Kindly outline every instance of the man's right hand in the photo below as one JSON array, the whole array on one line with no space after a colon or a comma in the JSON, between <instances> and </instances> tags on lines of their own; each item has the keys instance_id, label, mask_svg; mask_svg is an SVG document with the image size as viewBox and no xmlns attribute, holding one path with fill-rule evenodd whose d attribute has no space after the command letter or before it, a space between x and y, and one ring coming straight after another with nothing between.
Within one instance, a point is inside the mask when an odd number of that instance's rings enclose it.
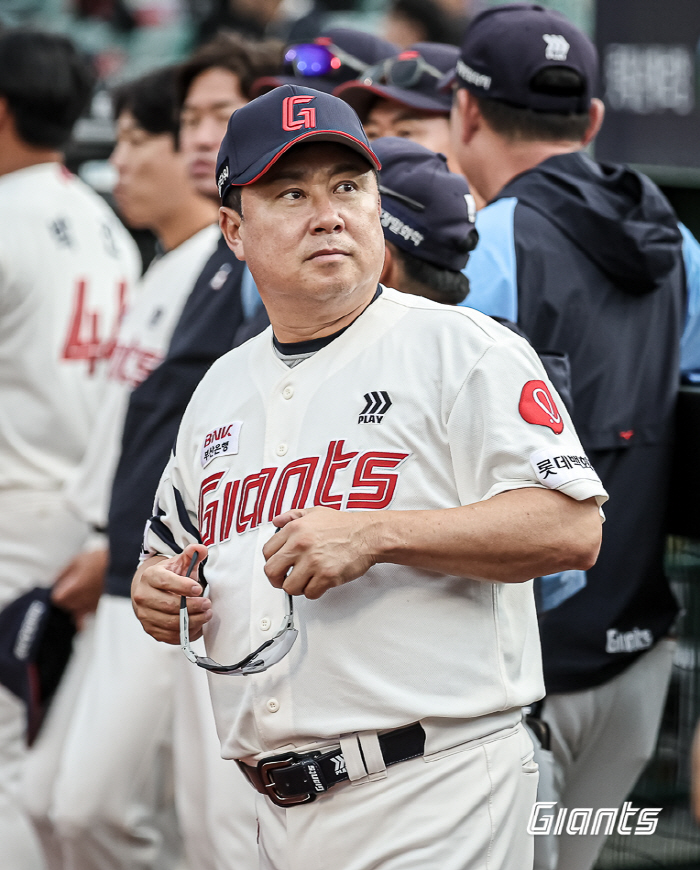
<instances>
[{"instance_id":1,"label":"man's right hand","mask_svg":"<svg viewBox=\"0 0 700 870\"><path fill-rule=\"evenodd\" d=\"M204 624L211 619L212 614L210 598L201 597L203 587L196 581L198 565L207 557L207 547L200 544L190 544L178 556L170 558L154 556L143 562L137 571L132 582L132 602L134 610L145 631L157 640L176 645L180 643L179 624L180 597L187 596L190 638L194 640L201 636ZM190 578L185 577L194 553L199 556Z\"/></svg>"},{"instance_id":2,"label":"man's right hand","mask_svg":"<svg viewBox=\"0 0 700 870\"><path fill-rule=\"evenodd\" d=\"M61 571L53 586L51 596L54 604L72 614L78 629L82 629L87 616L95 611L102 593L108 561L108 549L100 549L81 552Z\"/></svg>"}]
</instances>

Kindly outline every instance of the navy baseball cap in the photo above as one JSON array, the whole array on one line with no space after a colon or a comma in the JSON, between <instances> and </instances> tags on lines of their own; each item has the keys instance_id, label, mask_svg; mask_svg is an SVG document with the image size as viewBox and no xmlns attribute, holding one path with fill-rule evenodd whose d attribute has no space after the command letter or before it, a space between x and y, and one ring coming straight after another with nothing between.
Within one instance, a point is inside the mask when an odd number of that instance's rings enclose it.
<instances>
[{"instance_id":1,"label":"navy baseball cap","mask_svg":"<svg viewBox=\"0 0 700 870\"><path fill-rule=\"evenodd\" d=\"M355 79L369 67L400 52L398 46L382 38L363 31L339 27L326 29L323 34L310 43L290 44L285 51L285 66L282 75L262 77L253 82L250 93L253 98L284 84L295 84L330 93L342 83Z\"/></svg>"},{"instance_id":2,"label":"navy baseball cap","mask_svg":"<svg viewBox=\"0 0 700 870\"><path fill-rule=\"evenodd\" d=\"M330 141L345 145L361 154L377 171L381 166L372 150L356 113L344 102L333 96L313 89L292 85L284 85L259 97L237 110L231 117L218 154L216 180L222 201L229 187L249 185L263 176L281 156L298 143L312 141Z\"/></svg>"},{"instance_id":3,"label":"navy baseball cap","mask_svg":"<svg viewBox=\"0 0 700 870\"><path fill-rule=\"evenodd\" d=\"M417 110L443 115L450 114L452 98L441 86L445 77L454 69L459 57L459 49L455 46L437 43L416 43L407 49L369 69L356 80L339 86L334 93L353 107L364 121L374 102L378 97L390 100Z\"/></svg>"},{"instance_id":4,"label":"navy baseball cap","mask_svg":"<svg viewBox=\"0 0 700 870\"><path fill-rule=\"evenodd\" d=\"M27 714L27 741L30 745L35 739L71 655L73 639L76 630L72 617L66 612L56 607L50 600L51 589L37 587L9 604L0 614L0 683L25 703Z\"/></svg>"},{"instance_id":5,"label":"navy baseball cap","mask_svg":"<svg viewBox=\"0 0 700 870\"><path fill-rule=\"evenodd\" d=\"M452 77L444 81L443 87L454 84L465 88L477 96L540 112L560 114L587 113L596 86L598 62L596 49L590 39L561 13L532 4L514 3L492 8L483 12L474 19L466 30L459 59ZM554 67L570 71L573 75L560 77L559 81L548 81L543 72Z\"/></svg>"},{"instance_id":6,"label":"navy baseball cap","mask_svg":"<svg viewBox=\"0 0 700 870\"><path fill-rule=\"evenodd\" d=\"M461 272L467 262L469 253L476 246L478 235L475 226L475 204L465 177L450 172L444 155L435 153L418 144L404 138L388 137L375 140L373 146L383 165L378 179L381 198L381 222L385 238L407 253L440 268Z\"/></svg>"}]
</instances>

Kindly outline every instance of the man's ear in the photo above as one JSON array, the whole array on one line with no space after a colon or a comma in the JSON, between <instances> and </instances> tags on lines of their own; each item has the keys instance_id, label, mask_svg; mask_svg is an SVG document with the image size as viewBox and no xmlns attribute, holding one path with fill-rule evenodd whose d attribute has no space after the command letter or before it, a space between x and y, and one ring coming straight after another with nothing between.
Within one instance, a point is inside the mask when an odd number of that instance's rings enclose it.
<instances>
[{"instance_id":1,"label":"man's ear","mask_svg":"<svg viewBox=\"0 0 700 870\"><path fill-rule=\"evenodd\" d=\"M380 282L386 286L398 290L402 292L406 292L404 274L401 261L396 254L396 250L391 242L385 241L385 257L384 266L380 278Z\"/></svg>"},{"instance_id":2,"label":"man's ear","mask_svg":"<svg viewBox=\"0 0 700 870\"><path fill-rule=\"evenodd\" d=\"M467 89L459 87L456 92L451 110L450 121L452 141L461 144L469 144L483 123L477 100Z\"/></svg>"},{"instance_id":3,"label":"man's ear","mask_svg":"<svg viewBox=\"0 0 700 870\"><path fill-rule=\"evenodd\" d=\"M605 107L602 101L597 98L592 98L589 113L589 124L584 136L582 143L584 147L591 143L600 130L604 119L605 111Z\"/></svg>"},{"instance_id":4,"label":"man's ear","mask_svg":"<svg viewBox=\"0 0 700 870\"><path fill-rule=\"evenodd\" d=\"M245 261L245 255L243 241L240 234L241 222L242 224L241 216L234 210L228 207L222 206L219 211L219 226L228 246L238 260Z\"/></svg>"}]
</instances>

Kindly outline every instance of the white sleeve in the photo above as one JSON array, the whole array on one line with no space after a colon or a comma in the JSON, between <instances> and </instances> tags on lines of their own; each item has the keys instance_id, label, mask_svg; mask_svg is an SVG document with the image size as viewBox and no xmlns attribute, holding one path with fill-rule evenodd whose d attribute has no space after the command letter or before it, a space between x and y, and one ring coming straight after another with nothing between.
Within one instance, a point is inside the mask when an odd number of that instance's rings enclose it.
<instances>
[{"instance_id":1,"label":"white sleeve","mask_svg":"<svg viewBox=\"0 0 700 870\"><path fill-rule=\"evenodd\" d=\"M448 420L449 439L458 486L465 482L464 492L478 492L482 501L505 491L528 487L548 488L560 491L577 500L595 497L601 506L607 499L607 494L585 453L562 401L549 380L539 359L529 344L517 335L502 338L488 348L468 375L458 394Z\"/></svg>"},{"instance_id":2,"label":"white sleeve","mask_svg":"<svg viewBox=\"0 0 700 870\"><path fill-rule=\"evenodd\" d=\"M154 502L153 515L146 523L141 557L141 561L155 555L173 556L178 554L190 543L202 543L198 528L197 507L189 494L178 465L177 455L172 454L169 462L164 471L159 484Z\"/></svg>"}]
</instances>

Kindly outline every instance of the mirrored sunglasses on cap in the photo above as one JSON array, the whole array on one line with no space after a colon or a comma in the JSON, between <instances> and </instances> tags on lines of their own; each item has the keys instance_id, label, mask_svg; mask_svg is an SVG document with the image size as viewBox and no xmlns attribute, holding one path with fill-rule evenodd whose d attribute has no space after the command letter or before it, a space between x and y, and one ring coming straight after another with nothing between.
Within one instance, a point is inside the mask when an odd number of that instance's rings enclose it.
<instances>
[{"instance_id":1,"label":"mirrored sunglasses on cap","mask_svg":"<svg viewBox=\"0 0 700 870\"><path fill-rule=\"evenodd\" d=\"M283 659L290 651L299 634L294 625L293 598L285 591L286 605L284 621L278 633L236 664L223 666L207 656L200 656L195 653L190 644L189 633L189 618L187 608L187 598L182 595L180 601L180 647L187 658L193 663L213 673L228 675L249 675L263 672ZM185 576L189 578L197 560L197 552L193 556Z\"/></svg>"},{"instance_id":2,"label":"mirrored sunglasses on cap","mask_svg":"<svg viewBox=\"0 0 700 870\"><path fill-rule=\"evenodd\" d=\"M417 51L405 51L396 57L387 59L367 69L361 79L362 84L368 85L375 84L392 86L403 89L410 89L418 85L423 75L426 74L439 81L444 78L445 73L427 62Z\"/></svg>"},{"instance_id":3,"label":"mirrored sunglasses on cap","mask_svg":"<svg viewBox=\"0 0 700 870\"><path fill-rule=\"evenodd\" d=\"M286 50L284 58L286 62L292 65L295 74L302 77L314 77L330 75L339 71L343 67L349 67L358 73L363 73L367 69L368 64L333 44L330 40L326 41L320 38L318 42L292 45Z\"/></svg>"}]
</instances>

